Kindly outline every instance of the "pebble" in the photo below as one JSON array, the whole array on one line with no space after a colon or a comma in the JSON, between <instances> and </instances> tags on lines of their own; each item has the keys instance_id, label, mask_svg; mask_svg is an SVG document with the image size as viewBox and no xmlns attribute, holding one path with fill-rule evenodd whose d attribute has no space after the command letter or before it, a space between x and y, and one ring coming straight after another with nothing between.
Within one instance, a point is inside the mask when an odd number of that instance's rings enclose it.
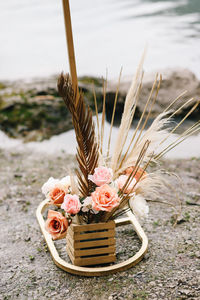
<instances>
[{"instance_id":1,"label":"pebble","mask_svg":"<svg viewBox=\"0 0 200 300\"><path fill-rule=\"evenodd\" d=\"M195 252L195 256L198 258L200 258L200 251L196 251L198 252Z\"/></svg>"},{"instance_id":2,"label":"pebble","mask_svg":"<svg viewBox=\"0 0 200 300\"><path fill-rule=\"evenodd\" d=\"M107 280L110 282L113 281L113 278L111 278Z\"/></svg>"},{"instance_id":3,"label":"pebble","mask_svg":"<svg viewBox=\"0 0 200 300\"><path fill-rule=\"evenodd\" d=\"M48 156L41 160L40 156L37 157L37 161L23 154L20 159L24 172L24 178L29 177L33 169L37 173L38 183L30 184L30 190L23 194L23 199L29 201L33 199L30 210L26 213L22 212L20 203L15 201L18 192L11 191L6 203L10 204L10 209L15 213L12 213L12 219L10 213L3 210L5 220L0 219L1 227L5 233L4 238L1 242L1 252L5 254L2 266L2 279L5 284L3 288L7 295L21 295L14 298L23 300L23 294L25 300L29 299L44 300L48 299L57 300L65 299L74 300L88 299L101 300L118 300L133 299L133 290L137 291L140 298L140 291L145 291L148 299L154 300L168 299L168 294L181 299L198 299L198 289L199 285L198 278L200 274L198 267L200 252L197 239L198 233L194 227L198 225L198 212L196 208L192 206L188 207L183 206L183 214L186 209L190 214L194 222L194 226L190 226L191 231L185 227L185 223L173 229L170 223L166 226L169 231L168 235L159 230L153 231L153 222L158 216L164 220L170 219L170 209L159 204L150 203L151 209L151 217L145 221L144 229L149 239L149 261L143 260L134 267L129 270L109 276L90 278L75 276L66 273L55 266L49 254L45 252L45 244L35 217L35 210L42 198L38 193L41 181L51 176L59 177L64 167L70 163L65 157L61 162L56 161L56 169L52 172L49 168L50 165ZM126 248L124 255L126 259L130 249L133 245L133 241L128 237L119 239L120 251ZM12 188L13 172L16 169L14 164L19 164L19 159L15 159L11 158L13 162L9 161L9 155L7 152L8 158L5 163L1 160L4 164L12 165L10 172L11 176L6 179ZM199 190L199 182L191 182L186 180L186 188ZM184 164L179 169L181 173L186 168L188 163L192 165L194 171L196 162L192 162L188 160L184 160ZM183 258L180 262L177 255L179 247L185 252L181 254ZM26 182L20 181L20 190L26 191ZM35 289L33 296L27 292L28 286ZM65 244L62 244L58 250L65 254ZM34 255L35 259L32 264L28 258L30 254ZM7 188L2 180L0 184L1 191ZM196 254L193 260L188 256L189 252ZM56 291L48 291L50 286L56 286ZM35 275L37 280L33 283L31 280ZM24 240L28 240L30 236L32 238L27 244ZM38 247L42 249L42 253L37 251ZM58 293L54 296L51 296L54 292ZM191 241L190 246L186 241ZM40 162L46 160L46 164ZM173 294L178 290L179 294ZM124 225L124 229L129 228ZM184 246L184 238L186 242ZM61 242L57 241L57 245ZM7 279L11 276L10 280Z\"/></svg>"}]
</instances>

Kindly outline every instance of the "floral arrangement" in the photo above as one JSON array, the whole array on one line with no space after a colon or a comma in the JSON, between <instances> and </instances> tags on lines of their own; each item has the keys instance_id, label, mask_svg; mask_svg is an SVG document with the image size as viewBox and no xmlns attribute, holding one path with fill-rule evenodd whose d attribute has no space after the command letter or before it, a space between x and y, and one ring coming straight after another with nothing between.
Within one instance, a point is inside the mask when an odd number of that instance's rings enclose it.
<instances>
[{"instance_id":1,"label":"floral arrangement","mask_svg":"<svg viewBox=\"0 0 200 300\"><path fill-rule=\"evenodd\" d=\"M149 208L145 199L155 195L160 189L164 182L160 171L152 173L146 171L151 163L157 163L162 156L190 135L199 130L199 122L193 125L171 143L164 147L164 143L196 108L200 102L194 103L193 107L181 121L171 129L166 129L173 116L178 112L179 108L174 111L172 107L182 96L177 97L161 114L156 117L150 127L147 126L150 115L158 93L162 78L157 75L148 98L142 114L131 139L128 141L128 133L132 123L136 109L142 85L143 72L142 67L144 58L143 57L138 68L125 101L124 110L113 153L110 156L110 147L112 135L112 130L114 119L120 81L119 79L113 110L108 145L105 154L103 148L104 136L106 90L106 82L104 82L104 88L103 107L101 125L98 117L96 97L94 92L97 123L97 134L96 134L91 111L89 107L85 105L83 94L73 87L70 76L61 74L58 80L58 90L72 116L73 123L77 142L77 153L76 158L78 166L75 173L58 180L51 177L42 187L42 192L49 201L49 203L58 207L59 211L49 210L46 222L46 230L51 234L53 239L59 239L66 235L68 227L73 222L80 224L86 224L104 222L115 219L126 212L131 209L136 215L143 217L148 214ZM194 101L190 99L185 105L190 101Z\"/></svg>"},{"instance_id":2,"label":"floral arrangement","mask_svg":"<svg viewBox=\"0 0 200 300\"><path fill-rule=\"evenodd\" d=\"M51 177L42 187L42 191L48 200L49 198L49 203L58 206L63 212L59 212L51 210L48 211L48 217L46 223L46 230L52 235L53 239L62 238L65 234L69 225L74 217L77 216L84 221L88 223L93 222L103 221L107 219L107 213L110 213L115 208L119 207L121 200L120 196L122 193L129 196L129 202L132 208L138 215L142 216L147 215L149 209L144 199L136 196L138 189L136 186L137 180L143 172L142 179L144 179L147 173L142 170L143 169L138 170L134 177L126 188L124 188L126 182L133 169L134 168L129 168L113 182L113 173L111 168L102 166L95 168L94 173L88 176L89 180L94 183L95 186L91 194L86 197L82 197L80 198L78 194L73 194L71 187L70 176L66 176L60 180Z\"/></svg>"}]
</instances>

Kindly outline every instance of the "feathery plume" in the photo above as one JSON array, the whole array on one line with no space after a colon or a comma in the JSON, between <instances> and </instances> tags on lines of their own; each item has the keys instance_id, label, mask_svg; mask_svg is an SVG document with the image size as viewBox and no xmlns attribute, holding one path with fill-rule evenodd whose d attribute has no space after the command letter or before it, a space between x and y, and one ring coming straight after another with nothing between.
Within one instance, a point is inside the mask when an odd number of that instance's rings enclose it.
<instances>
[{"instance_id":1,"label":"feathery plume","mask_svg":"<svg viewBox=\"0 0 200 300\"><path fill-rule=\"evenodd\" d=\"M60 95L63 99L67 107L71 113L76 136L77 144L77 153L76 157L79 165L79 170L76 171L79 183L79 189L82 195L86 197L90 193L92 189L94 184L88 179L88 175L93 173L96 166L97 166L99 157L98 152L98 146L96 142L94 125L92 117L92 113L89 107L90 106L86 107L83 97L81 93L78 95L79 99L75 102L77 94L73 89L71 80L68 74L66 75L61 74L58 79L58 90Z\"/></svg>"}]
</instances>

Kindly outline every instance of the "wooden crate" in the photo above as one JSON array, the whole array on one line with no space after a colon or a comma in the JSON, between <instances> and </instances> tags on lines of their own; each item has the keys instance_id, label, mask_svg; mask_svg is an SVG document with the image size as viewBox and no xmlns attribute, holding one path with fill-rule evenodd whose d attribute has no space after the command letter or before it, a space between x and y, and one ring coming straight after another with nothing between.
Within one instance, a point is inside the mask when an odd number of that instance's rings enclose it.
<instances>
[{"instance_id":1,"label":"wooden crate","mask_svg":"<svg viewBox=\"0 0 200 300\"><path fill-rule=\"evenodd\" d=\"M73 264L77 266L85 266L102 264L114 262L116 260L115 249L116 251L115 242L115 221L110 221L106 223L100 223L81 225L71 224L68 229L67 236L67 252Z\"/></svg>"}]
</instances>

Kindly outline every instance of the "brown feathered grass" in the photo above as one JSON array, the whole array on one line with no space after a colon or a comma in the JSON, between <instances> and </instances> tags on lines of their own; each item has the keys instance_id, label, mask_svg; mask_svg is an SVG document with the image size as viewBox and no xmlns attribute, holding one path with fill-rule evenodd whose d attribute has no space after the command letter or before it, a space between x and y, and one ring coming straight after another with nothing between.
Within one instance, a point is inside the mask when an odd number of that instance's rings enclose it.
<instances>
[{"instance_id":1,"label":"brown feathered grass","mask_svg":"<svg viewBox=\"0 0 200 300\"><path fill-rule=\"evenodd\" d=\"M72 116L72 119L76 136L77 144L77 153L76 157L79 165L80 170L76 170L77 175L79 183L79 190L82 196L86 197L90 194L94 187L94 184L88 179L88 175L94 173L94 169L98 164L99 155L98 150L98 145L96 141L94 124L93 122L91 109L85 104L84 99L82 93L76 93L73 89L71 80L68 74L67 75L61 74L58 79L58 91L60 95L63 99ZM77 94L79 98L76 102Z\"/></svg>"}]
</instances>

